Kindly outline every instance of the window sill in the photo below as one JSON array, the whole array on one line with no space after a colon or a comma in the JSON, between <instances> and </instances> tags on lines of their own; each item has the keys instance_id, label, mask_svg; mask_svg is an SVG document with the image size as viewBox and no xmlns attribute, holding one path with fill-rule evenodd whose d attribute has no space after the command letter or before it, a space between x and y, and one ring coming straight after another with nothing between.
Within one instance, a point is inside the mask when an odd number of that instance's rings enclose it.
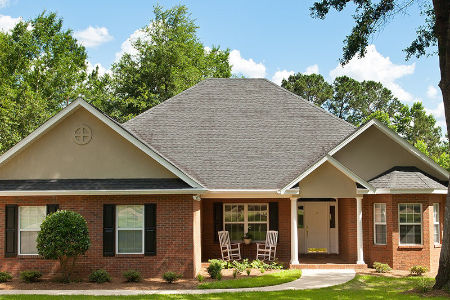
<instances>
[{"instance_id":1,"label":"window sill","mask_svg":"<svg viewBox=\"0 0 450 300\"><path fill-rule=\"evenodd\" d=\"M373 247L383 248L387 247L387 244L373 244Z\"/></svg>"},{"instance_id":2,"label":"window sill","mask_svg":"<svg viewBox=\"0 0 450 300\"><path fill-rule=\"evenodd\" d=\"M440 248L443 246L440 244L434 244L434 248Z\"/></svg>"},{"instance_id":3,"label":"window sill","mask_svg":"<svg viewBox=\"0 0 450 300\"><path fill-rule=\"evenodd\" d=\"M20 259L31 259L42 258L37 254L19 254L16 256Z\"/></svg>"},{"instance_id":4,"label":"window sill","mask_svg":"<svg viewBox=\"0 0 450 300\"><path fill-rule=\"evenodd\" d=\"M398 245L398 249L400 250L404 249L405 250L411 249L409 250L420 250L424 248L424 246L422 245Z\"/></svg>"},{"instance_id":5,"label":"window sill","mask_svg":"<svg viewBox=\"0 0 450 300\"><path fill-rule=\"evenodd\" d=\"M116 254L115 257L120 258L120 257L131 258L141 258L145 256L144 254Z\"/></svg>"}]
</instances>

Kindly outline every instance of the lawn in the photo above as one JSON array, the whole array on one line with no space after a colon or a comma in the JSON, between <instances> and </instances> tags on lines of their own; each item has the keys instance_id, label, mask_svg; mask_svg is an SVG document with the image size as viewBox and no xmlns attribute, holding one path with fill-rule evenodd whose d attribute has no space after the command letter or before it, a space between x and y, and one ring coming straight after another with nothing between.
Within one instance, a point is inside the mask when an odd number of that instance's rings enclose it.
<instances>
[{"instance_id":1,"label":"lawn","mask_svg":"<svg viewBox=\"0 0 450 300\"><path fill-rule=\"evenodd\" d=\"M131 296L123 297L117 296L105 297L83 296L34 296L22 295L0 296L0 300L21 299L30 299L34 300L55 299L75 300L88 299L94 300L113 299L135 300L148 299L166 300L179 299L210 299L217 300L221 299L225 300L232 299L280 299L284 300L305 299L403 299L424 299L422 295L411 292L418 284L421 279L416 277L400 278L393 278L364 275L358 275L355 279L342 285L326 288L310 290L274 292L255 292L227 293L200 295L165 295ZM428 299L449 299L450 294L443 294L438 297L433 297L427 295ZM434 279L428 278L428 283L432 284Z\"/></svg>"},{"instance_id":2,"label":"lawn","mask_svg":"<svg viewBox=\"0 0 450 300\"><path fill-rule=\"evenodd\" d=\"M258 287L271 286L293 281L301 277L301 270L285 270L278 272L255 277L246 277L235 279L226 280L210 282L201 284L198 287L201 289L219 289L242 288Z\"/></svg>"}]
</instances>

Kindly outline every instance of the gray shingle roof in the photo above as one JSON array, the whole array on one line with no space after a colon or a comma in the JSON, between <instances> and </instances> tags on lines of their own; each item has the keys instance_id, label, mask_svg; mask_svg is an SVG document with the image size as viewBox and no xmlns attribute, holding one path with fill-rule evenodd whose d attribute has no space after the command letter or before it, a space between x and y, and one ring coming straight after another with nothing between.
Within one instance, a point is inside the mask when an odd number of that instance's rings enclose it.
<instances>
[{"instance_id":1,"label":"gray shingle roof","mask_svg":"<svg viewBox=\"0 0 450 300\"><path fill-rule=\"evenodd\" d=\"M187 189L191 188L190 186L180 179L165 178L159 179L148 179L145 178L141 179L59 179L37 180L0 180L0 191L32 191L55 190L130 190L153 189Z\"/></svg>"},{"instance_id":2,"label":"gray shingle roof","mask_svg":"<svg viewBox=\"0 0 450 300\"><path fill-rule=\"evenodd\" d=\"M370 180L369 183L377 188L390 189L448 189L444 184L449 184L447 183L441 182L429 175L421 171L415 167L395 167L387 171Z\"/></svg>"},{"instance_id":3,"label":"gray shingle roof","mask_svg":"<svg viewBox=\"0 0 450 300\"><path fill-rule=\"evenodd\" d=\"M333 147L356 129L352 125L330 114L324 110L265 79L207 79L198 84L127 122L123 126L144 142L151 146L182 170L210 189L281 189L320 158Z\"/></svg>"}]
</instances>

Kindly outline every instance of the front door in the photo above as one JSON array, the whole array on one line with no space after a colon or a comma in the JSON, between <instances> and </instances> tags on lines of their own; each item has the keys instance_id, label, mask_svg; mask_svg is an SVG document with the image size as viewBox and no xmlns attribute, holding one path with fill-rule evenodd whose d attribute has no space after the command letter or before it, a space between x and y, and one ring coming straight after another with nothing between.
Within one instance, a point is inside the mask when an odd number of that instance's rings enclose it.
<instances>
[{"instance_id":1,"label":"front door","mask_svg":"<svg viewBox=\"0 0 450 300\"><path fill-rule=\"evenodd\" d=\"M329 247L328 243L329 239L328 234L328 225L327 210L328 206L327 203L321 202L310 202L305 204L305 224L306 246L306 252L310 253L325 252L325 253L329 252Z\"/></svg>"}]
</instances>

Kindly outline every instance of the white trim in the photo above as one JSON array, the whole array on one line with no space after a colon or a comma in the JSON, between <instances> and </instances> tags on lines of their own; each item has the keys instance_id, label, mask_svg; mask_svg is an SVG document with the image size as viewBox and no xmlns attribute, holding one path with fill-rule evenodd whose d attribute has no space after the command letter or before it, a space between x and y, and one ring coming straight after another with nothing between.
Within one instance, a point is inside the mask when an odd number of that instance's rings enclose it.
<instances>
[{"instance_id":1,"label":"white trim","mask_svg":"<svg viewBox=\"0 0 450 300\"><path fill-rule=\"evenodd\" d=\"M290 189L292 189L292 187L314 171L316 169L326 162L328 162L345 175L354 181L364 186L370 191L374 192L375 188L367 182L350 170L335 159L329 155L326 155L312 166L309 168L285 187L279 191L280 193L284 193Z\"/></svg>"},{"instance_id":2,"label":"white trim","mask_svg":"<svg viewBox=\"0 0 450 300\"><path fill-rule=\"evenodd\" d=\"M290 242L291 246L291 255L290 264L293 265L299 265L299 249L298 242L299 244L298 237L298 199L296 198L290 198L291 202L291 206L290 211L291 209L291 238Z\"/></svg>"},{"instance_id":3,"label":"white trim","mask_svg":"<svg viewBox=\"0 0 450 300\"><path fill-rule=\"evenodd\" d=\"M17 237L18 255L23 256L35 256L40 254L38 253L21 253L21 232L39 232L41 231L40 227L38 230L34 229L21 229L20 226L20 211L22 208L31 207L39 207L44 208L46 214L46 205L26 205L24 206L18 206L18 215L17 226L18 230Z\"/></svg>"},{"instance_id":4,"label":"white trim","mask_svg":"<svg viewBox=\"0 0 450 300\"><path fill-rule=\"evenodd\" d=\"M174 194L202 194L207 191L204 189L169 189L165 190L159 189L150 189L148 190L63 190L23 191L0 191L0 196L32 196L49 195L47 196L56 195L139 195Z\"/></svg>"},{"instance_id":5,"label":"white trim","mask_svg":"<svg viewBox=\"0 0 450 300\"><path fill-rule=\"evenodd\" d=\"M366 124L359 128L342 142L333 149L327 153L330 155L333 155L370 127L374 125L389 137L393 140L399 144L408 151L420 159L431 167L437 171L446 178L449 178L449 172L443 168L419 150L409 143L396 133L387 127L382 123L376 119L372 119Z\"/></svg>"},{"instance_id":6,"label":"white trim","mask_svg":"<svg viewBox=\"0 0 450 300\"><path fill-rule=\"evenodd\" d=\"M144 254L145 242L145 209L144 205L136 204L138 205L132 204L128 205L116 205L115 214L116 212L115 221L115 242L116 254L123 255L129 255ZM142 227L140 228L123 228L119 229L118 226L118 210L117 208L121 206L142 206ZM121 253L119 252L118 241L118 234L120 230L126 231L137 230L141 230L142 234L142 252L126 253Z\"/></svg>"},{"instance_id":7,"label":"white trim","mask_svg":"<svg viewBox=\"0 0 450 300\"><path fill-rule=\"evenodd\" d=\"M1 165L10 159L21 150L33 141L43 134L57 123L66 117L80 107L84 108L105 124L111 128L124 138L156 161L188 184L193 187L201 187L203 186L178 168L172 163L154 150L149 146L136 138L127 131L86 102L82 99L78 98L25 138L1 156L0 157L0 165Z\"/></svg>"},{"instance_id":8,"label":"white trim","mask_svg":"<svg viewBox=\"0 0 450 300\"><path fill-rule=\"evenodd\" d=\"M373 234L373 241L374 245L386 245L387 243L387 212L386 203L373 203ZM377 229L376 231L376 225L382 225L386 226L385 228L386 242L384 243L377 243L376 238ZM376 205L380 205L384 206L385 220L384 222L377 222L376 219Z\"/></svg>"},{"instance_id":9,"label":"white trim","mask_svg":"<svg viewBox=\"0 0 450 300\"><path fill-rule=\"evenodd\" d=\"M436 245L441 245L442 240L441 236L440 223L440 203L436 202L437 203L433 203L433 243ZM435 234L436 236L435 227L437 224L438 226L438 236L439 240L437 243L435 240ZM435 218L435 214L437 211L437 221ZM437 205L437 209L436 211L436 207Z\"/></svg>"},{"instance_id":10,"label":"white trim","mask_svg":"<svg viewBox=\"0 0 450 300\"><path fill-rule=\"evenodd\" d=\"M376 189L375 193L373 194L447 194L448 190L446 189Z\"/></svg>"},{"instance_id":11,"label":"white trim","mask_svg":"<svg viewBox=\"0 0 450 300\"><path fill-rule=\"evenodd\" d=\"M407 203L398 203L398 229L399 240L398 241L400 246L414 246L423 245L423 216L422 203L413 203L415 202L410 203L406 202ZM420 224L418 223L400 223L400 205L419 205L420 207L420 218L421 216L420 226L421 240L420 244L405 244L401 243L401 235L400 226L403 225L413 225L415 226Z\"/></svg>"},{"instance_id":12,"label":"white trim","mask_svg":"<svg viewBox=\"0 0 450 300\"><path fill-rule=\"evenodd\" d=\"M362 213L362 201L363 197L354 197L356 198L357 217L357 264L365 264L364 260L363 245L363 234Z\"/></svg>"}]
</instances>

